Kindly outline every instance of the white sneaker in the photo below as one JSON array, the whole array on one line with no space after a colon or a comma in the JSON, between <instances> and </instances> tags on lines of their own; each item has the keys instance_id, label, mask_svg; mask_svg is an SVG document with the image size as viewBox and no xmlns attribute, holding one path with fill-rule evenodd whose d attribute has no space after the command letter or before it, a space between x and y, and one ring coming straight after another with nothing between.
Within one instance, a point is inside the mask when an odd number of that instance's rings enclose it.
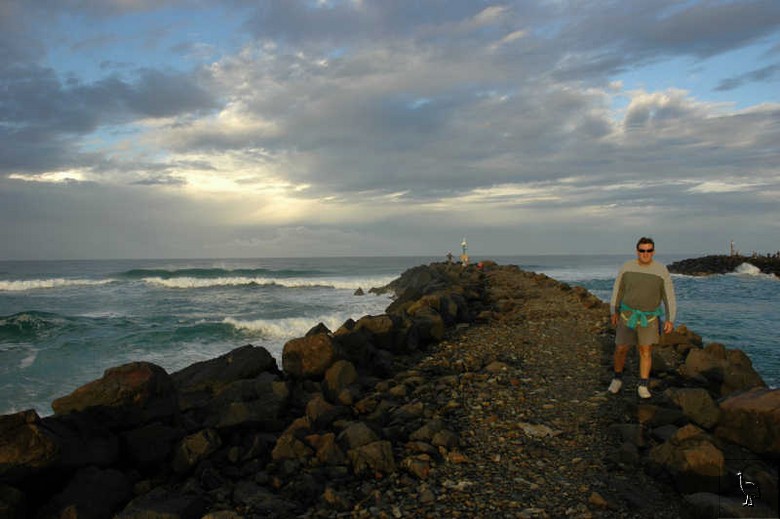
<instances>
[{"instance_id":1,"label":"white sneaker","mask_svg":"<svg viewBox=\"0 0 780 519\"><path fill-rule=\"evenodd\" d=\"M618 393L621 390L622 386L622 380L615 378L613 378L608 388L609 392L614 394Z\"/></svg>"},{"instance_id":2,"label":"white sneaker","mask_svg":"<svg viewBox=\"0 0 780 519\"><path fill-rule=\"evenodd\" d=\"M650 392L647 387L648 386L641 385L637 387L637 392L640 398L646 399L651 397L652 396Z\"/></svg>"}]
</instances>

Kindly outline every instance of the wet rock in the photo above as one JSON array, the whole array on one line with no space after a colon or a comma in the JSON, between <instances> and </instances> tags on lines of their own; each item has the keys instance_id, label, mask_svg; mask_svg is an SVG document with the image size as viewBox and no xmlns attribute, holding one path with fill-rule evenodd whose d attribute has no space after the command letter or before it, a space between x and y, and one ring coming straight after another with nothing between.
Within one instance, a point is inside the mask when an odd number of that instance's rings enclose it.
<instances>
[{"instance_id":1,"label":"wet rock","mask_svg":"<svg viewBox=\"0 0 780 519\"><path fill-rule=\"evenodd\" d=\"M239 380L252 379L264 372L278 372L276 361L265 348L246 345L213 359L193 364L171 375L174 382L180 393L182 409L188 409L195 406L203 398L209 398L225 387Z\"/></svg>"},{"instance_id":2,"label":"wet rock","mask_svg":"<svg viewBox=\"0 0 780 519\"><path fill-rule=\"evenodd\" d=\"M377 441L351 449L346 453L354 473L358 475L377 473L384 474L392 474L396 469L392 448L392 444L388 441Z\"/></svg>"},{"instance_id":3,"label":"wet rock","mask_svg":"<svg viewBox=\"0 0 780 519\"><path fill-rule=\"evenodd\" d=\"M184 435L184 429L156 423L127 431L121 434L121 444L124 458L134 466L145 468L161 463L168 459L172 452L174 446Z\"/></svg>"},{"instance_id":4,"label":"wet rock","mask_svg":"<svg viewBox=\"0 0 780 519\"><path fill-rule=\"evenodd\" d=\"M120 471L112 469L103 470L95 467L88 467L78 471L61 492L55 496L44 508L42 514L60 517L76 517L80 519L100 519L111 516L120 510L133 497L131 481Z\"/></svg>"},{"instance_id":5,"label":"wet rock","mask_svg":"<svg viewBox=\"0 0 780 519\"><path fill-rule=\"evenodd\" d=\"M57 399L51 404L56 416L77 412L88 412L98 420L110 427L118 427L137 426L161 418L168 418L178 411L178 395L172 379L163 368L148 362L134 362L106 370L103 377L78 388L69 395Z\"/></svg>"},{"instance_id":6,"label":"wet rock","mask_svg":"<svg viewBox=\"0 0 780 519\"><path fill-rule=\"evenodd\" d=\"M341 393L350 386L358 381L358 374L354 365L350 362L346 360L338 360L326 371L324 379L324 386L326 393L332 401L336 401Z\"/></svg>"},{"instance_id":7,"label":"wet rock","mask_svg":"<svg viewBox=\"0 0 780 519\"><path fill-rule=\"evenodd\" d=\"M23 492L11 486L0 484L0 517L11 519L24 519L27 515L27 505L26 498Z\"/></svg>"},{"instance_id":8,"label":"wet rock","mask_svg":"<svg viewBox=\"0 0 780 519\"><path fill-rule=\"evenodd\" d=\"M34 409L13 414L0 416L0 477L11 481L52 466L59 460L60 448L58 440L45 428L41 426L41 419Z\"/></svg>"},{"instance_id":9,"label":"wet rock","mask_svg":"<svg viewBox=\"0 0 780 519\"><path fill-rule=\"evenodd\" d=\"M780 389L755 388L749 391L728 398L720 402L720 417L715 432L718 437L744 446L757 453L780 456Z\"/></svg>"},{"instance_id":10,"label":"wet rock","mask_svg":"<svg viewBox=\"0 0 780 519\"><path fill-rule=\"evenodd\" d=\"M175 450L175 455L173 463L173 467L176 472L181 473L188 471L208 456L217 450L222 444L221 438L215 429L205 429L182 439Z\"/></svg>"},{"instance_id":11,"label":"wet rock","mask_svg":"<svg viewBox=\"0 0 780 519\"><path fill-rule=\"evenodd\" d=\"M700 388L679 388L669 391L669 397L675 404L681 408L683 413L693 422L706 429L711 429L718 421L720 411L708 392L704 389Z\"/></svg>"},{"instance_id":12,"label":"wet rock","mask_svg":"<svg viewBox=\"0 0 780 519\"><path fill-rule=\"evenodd\" d=\"M121 512L116 515L116 519L143 519L154 518L177 519L199 519L206 510L207 502L202 496L175 493L159 488L152 491L131 501Z\"/></svg>"},{"instance_id":13,"label":"wet rock","mask_svg":"<svg viewBox=\"0 0 780 519\"><path fill-rule=\"evenodd\" d=\"M694 425L687 425L676 432L669 441L651 449L650 454L651 461L661 466L672 475L678 489L685 494L700 492L718 492L721 478L725 475L724 457L722 451L714 445L712 438L701 429Z\"/></svg>"},{"instance_id":14,"label":"wet rock","mask_svg":"<svg viewBox=\"0 0 780 519\"><path fill-rule=\"evenodd\" d=\"M356 449L362 446L378 441L380 439L375 432L363 422L353 422L338 435L338 441L349 450Z\"/></svg>"},{"instance_id":15,"label":"wet rock","mask_svg":"<svg viewBox=\"0 0 780 519\"><path fill-rule=\"evenodd\" d=\"M305 378L320 379L335 360L335 352L333 341L329 335L320 333L315 335L290 340L284 346L282 360L284 371L294 378Z\"/></svg>"},{"instance_id":16,"label":"wet rock","mask_svg":"<svg viewBox=\"0 0 780 519\"><path fill-rule=\"evenodd\" d=\"M240 380L223 387L198 414L200 422L209 427L215 427L220 429L241 426L257 426L267 430L278 430L282 425L280 417L285 409L290 397L290 392L287 385L278 379L277 375L269 373L264 373L256 378L249 380Z\"/></svg>"}]
</instances>

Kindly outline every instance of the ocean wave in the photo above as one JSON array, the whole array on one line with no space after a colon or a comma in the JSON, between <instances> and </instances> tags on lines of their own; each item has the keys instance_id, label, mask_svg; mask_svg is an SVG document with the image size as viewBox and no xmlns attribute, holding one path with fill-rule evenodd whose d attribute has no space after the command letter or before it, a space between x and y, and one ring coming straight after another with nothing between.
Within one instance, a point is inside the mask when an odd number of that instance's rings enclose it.
<instances>
[{"instance_id":1,"label":"ocean wave","mask_svg":"<svg viewBox=\"0 0 780 519\"><path fill-rule=\"evenodd\" d=\"M249 269L200 268L170 269L134 269L123 272L118 276L133 279L146 279L150 278L159 279L191 278L202 279L245 278L251 278L262 277L268 275L275 277L282 277L321 276L324 272L313 270L273 270L261 268Z\"/></svg>"},{"instance_id":2,"label":"ocean wave","mask_svg":"<svg viewBox=\"0 0 780 519\"><path fill-rule=\"evenodd\" d=\"M6 316L0 317L0 339L9 339L13 340L33 336L41 332L66 324L68 319L58 314L45 312L32 311L28 311Z\"/></svg>"},{"instance_id":3,"label":"ocean wave","mask_svg":"<svg viewBox=\"0 0 780 519\"><path fill-rule=\"evenodd\" d=\"M0 280L0 291L6 291L13 292L44 289L53 289L77 286L87 286L104 285L115 281L111 279L103 279L99 280L87 279L51 278L49 279L11 280Z\"/></svg>"},{"instance_id":4,"label":"ocean wave","mask_svg":"<svg viewBox=\"0 0 780 519\"><path fill-rule=\"evenodd\" d=\"M142 282L174 289L198 289L218 287L259 286L277 286L287 288L326 288L356 290L360 288L367 290L373 287L384 286L395 278L389 276L381 278L291 278L265 277L224 277L214 278L180 277L171 278L153 277L142 278Z\"/></svg>"},{"instance_id":5,"label":"ocean wave","mask_svg":"<svg viewBox=\"0 0 780 519\"><path fill-rule=\"evenodd\" d=\"M747 262L741 264L735 268L731 275L750 276L758 277L768 279L778 279L774 274L768 274L763 272L757 267Z\"/></svg>"},{"instance_id":6,"label":"ocean wave","mask_svg":"<svg viewBox=\"0 0 780 519\"><path fill-rule=\"evenodd\" d=\"M347 319L343 314L333 314L321 316L316 318L306 317L302 317L275 319L271 320L266 319L248 320L241 320L229 317L225 318L222 322L232 326L239 330L246 330L268 339L286 339L303 336L311 329L319 323L322 323L330 329L334 331L340 327Z\"/></svg>"}]
</instances>

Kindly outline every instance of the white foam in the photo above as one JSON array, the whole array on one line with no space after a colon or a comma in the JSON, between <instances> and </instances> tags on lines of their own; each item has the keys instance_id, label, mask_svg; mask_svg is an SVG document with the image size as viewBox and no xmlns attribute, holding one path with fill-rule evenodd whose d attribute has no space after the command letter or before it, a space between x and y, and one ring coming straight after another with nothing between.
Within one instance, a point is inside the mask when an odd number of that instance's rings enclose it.
<instances>
[{"instance_id":1,"label":"white foam","mask_svg":"<svg viewBox=\"0 0 780 519\"><path fill-rule=\"evenodd\" d=\"M101 280L78 279L56 278L49 279L15 280L4 280L0 281L0 291L23 291L41 289L52 289L75 286L105 285L114 281L109 279Z\"/></svg>"},{"instance_id":2,"label":"white foam","mask_svg":"<svg viewBox=\"0 0 780 519\"><path fill-rule=\"evenodd\" d=\"M33 365L36 359L37 359L38 351L37 349L31 348L27 356L26 356L20 361L19 366L20 369L25 369Z\"/></svg>"},{"instance_id":3,"label":"white foam","mask_svg":"<svg viewBox=\"0 0 780 519\"><path fill-rule=\"evenodd\" d=\"M259 333L266 338L271 339L288 339L302 336L317 324L321 322L327 326L330 330L335 330L341 326L348 318L341 314L331 314L315 318L307 317L301 317L267 320L269 319L247 320L241 320L228 317L223 320L224 323L229 324L237 328Z\"/></svg>"},{"instance_id":4,"label":"white foam","mask_svg":"<svg viewBox=\"0 0 780 519\"><path fill-rule=\"evenodd\" d=\"M272 286L280 286L288 288L305 288L324 287L353 290L360 288L367 290L371 288L384 286L394 279L394 277L358 278L278 278L256 277L222 277L212 278L180 277L167 279L158 277L143 278L144 282L174 289L194 289L227 286L245 286L249 285Z\"/></svg>"},{"instance_id":5,"label":"white foam","mask_svg":"<svg viewBox=\"0 0 780 519\"><path fill-rule=\"evenodd\" d=\"M747 275L760 275L761 273L759 268L749 263L745 262L738 266L734 271L736 274Z\"/></svg>"}]
</instances>

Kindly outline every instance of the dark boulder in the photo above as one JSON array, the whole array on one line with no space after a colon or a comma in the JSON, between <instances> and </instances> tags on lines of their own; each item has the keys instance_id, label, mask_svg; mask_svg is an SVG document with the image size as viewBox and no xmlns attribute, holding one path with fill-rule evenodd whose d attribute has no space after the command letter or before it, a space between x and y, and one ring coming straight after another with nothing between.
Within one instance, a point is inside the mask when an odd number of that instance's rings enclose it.
<instances>
[{"instance_id":1,"label":"dark boulder","mask_svg":"<svg viewBox=\"0 0 780 519\"><path fill-rule=\"evenodd\" d=\"M56 416L77 412L85 412L110 427L132 427L161 418L170 418L178 411L178 396L172 379L160 366L147 362L134 362L106 370L103 377L78 388L69 395L57 399L51 404Z\"/></svg>"}]
</instances>

